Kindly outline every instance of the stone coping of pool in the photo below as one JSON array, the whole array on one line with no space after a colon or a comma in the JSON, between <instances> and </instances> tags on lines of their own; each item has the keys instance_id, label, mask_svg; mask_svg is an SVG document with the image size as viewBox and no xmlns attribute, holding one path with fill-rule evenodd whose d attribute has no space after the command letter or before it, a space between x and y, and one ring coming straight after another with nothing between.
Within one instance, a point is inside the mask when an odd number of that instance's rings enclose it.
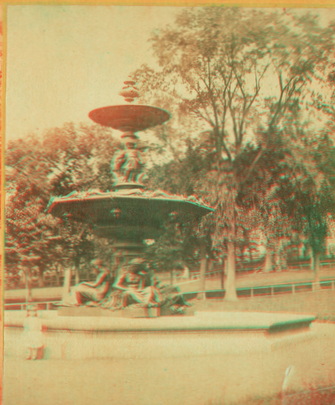
<instances>
[{"instance_id":1,"label":"stone coping of pool","mask_svg":"<svg viewBox=\"0 0 335 405\"><path fill-rule=\"evenodd\" d=\"M97 317L89 317L85 316L77 317L58 316L55 312L47 314L47 311L41 311L41 315L42 325L48 330L65 330L80 331L103 332L151 332L216 331L260 331L272 333L280 332L295 329L295 330L306 329L317 317L313 315L307 315L284 313L248 312L210 312L202 311L196 312L194 316L187 317L183 316L170 316L150 318ZM26 316L26 311L5 311L4 322L4 327L23 327L23 323Z\"/></svg>"},{"instance_id":2,"label":"stone coping of pool","mask_svg":"<svg viewBox=\"0 0 335 405\"><path fill-rule=\"evenodd\" d=\"M79 317L86 316L95 317L99 316L110 317L138 318L152 318L162 316L171 316L172 314L168 307L137 308L126 308L122 310L114 311L109 310L99 307L92 307L88 306L80 307L68 307L60 307L57 312L58 316L66 316ZM183 316L193 316L194 312L193 308L186 308Z\"/></svg>"}]
</instances>

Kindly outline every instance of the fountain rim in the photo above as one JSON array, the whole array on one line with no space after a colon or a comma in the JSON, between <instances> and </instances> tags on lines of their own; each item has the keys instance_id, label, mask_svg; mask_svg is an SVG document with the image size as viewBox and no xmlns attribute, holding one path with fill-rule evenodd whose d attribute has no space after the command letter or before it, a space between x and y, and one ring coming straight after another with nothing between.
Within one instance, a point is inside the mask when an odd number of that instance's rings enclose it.
<instances>
[{"instance_id":1,"label":"fountain rim","mask_svg":"<svg viewBox=\"0 0 335 405\"><path fill-rule=\"evenodd\" d=\"M185 199L184 200L182 196L180 199L174 198L152 197L141 196L139 195L134 196L120 195L110 195L114 193L113 192L109 193L105 193L105 195L92 196L72 198L67 199L66 197L55 197L47 211L50 214L55 204L62 203L80 202L87 201L101 200L108 199L108 200L123 199L136 200L136 199L152 201L177 202L191 204L206 209L211 212L215 212L215 209L213 207Z\"/></svg>"},{"instance_id":2,"label":"fountain rim","mask_svg":"<svg viewBox=\"0 0 335 405\"><path fill-rule=\"evenodd\" d=\"M172 118L172 114L168 111L160 107L142 104L118 104L116 105L112 105L101 107L91 110L88 114L89 118L93 121L103 126L112 127L109 125L105 125L98 122L94 119L93 119L91 115L96 112L106 109L110 109L108 110L114 109L116 110L121 107L125 109L126 110L131 110L144 108L148 110L157 110L165 113L168 117L167 119L162 122L149 127L147 129L160 125L162 125L169 121ZM137 131L140 132L144 130L142 130Z\"/></svg>"},{"instance_id":3,"label":"fountain rim","mask_svg":"<svg viewBox=\"0 0 335 405\"><path fill-rule=\"evenodd\" d=\"M132 108L147 107L145 108L161 110L165 112L172 117L172 114L167 110L160 107L155 106L147 104L114 104L112 105L108 105L103 107L99 107L92 110L90 112L98 110L105 108L123 107Z\"/></svg>"}]
</instances>

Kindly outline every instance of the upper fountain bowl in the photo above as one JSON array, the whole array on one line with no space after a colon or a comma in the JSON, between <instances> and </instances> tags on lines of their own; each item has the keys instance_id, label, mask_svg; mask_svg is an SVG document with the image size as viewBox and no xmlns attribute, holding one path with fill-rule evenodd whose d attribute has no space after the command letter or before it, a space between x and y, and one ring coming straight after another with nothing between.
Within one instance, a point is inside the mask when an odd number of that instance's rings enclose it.
<instances>
[{"instance_id":1,"label":"upper fountain bowl","mask_svg":"<svg viewBox=\"0 0 335 405\"><path fill-rule=\"evenodd\" d=\"M99 108L94 110L89 113L89 117L95 122L108 127L125 132L132 132L143 131L149 128L162 124L171 118L171 114L163 109L156 107L141 105L118 105L114 106L111 106Z\"/></svg>"}]
</instances>

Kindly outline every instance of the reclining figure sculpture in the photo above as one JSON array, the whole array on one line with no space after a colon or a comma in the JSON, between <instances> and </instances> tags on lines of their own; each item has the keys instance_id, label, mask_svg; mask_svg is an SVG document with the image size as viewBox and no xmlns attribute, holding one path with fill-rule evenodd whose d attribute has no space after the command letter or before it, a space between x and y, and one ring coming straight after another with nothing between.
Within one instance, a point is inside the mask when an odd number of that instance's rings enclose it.
<instances>
[{"instance_id":1,"label":"reclining figure sculpture","mask_svg":"<svg viewBox=\"0 0 335 405\"><path fill-rule=\"evenodd\" d=\"M163 307L168 308L171 314L184 314L186 310L190 305L183 297L180 293L178 287L168 287L161 284L151 268L146 264L142 258L135 258L130 261L127 266L119 269L117 276L114 281L109 271L103 264L102 259L97 259L92 262L97 277L94 282L83 282L76 285L66 299L62 301L61 306L97 306L114 311L121 310L127 308L148 308Z\"/></svg>"}]
</instances>

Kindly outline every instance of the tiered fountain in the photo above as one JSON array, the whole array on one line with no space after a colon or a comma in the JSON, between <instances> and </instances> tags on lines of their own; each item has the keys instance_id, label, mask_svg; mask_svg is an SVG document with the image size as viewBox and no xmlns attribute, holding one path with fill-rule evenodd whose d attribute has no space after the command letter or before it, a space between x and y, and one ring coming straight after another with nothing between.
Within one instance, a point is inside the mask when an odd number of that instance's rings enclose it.
<instances>
[{"instance_id":1,"label":"tiered fountain","mask_svg":"<svg viewBox=\"0 0 335 405\"><path fill-rule=\"evenodd\" d=\"M112 168L115 179L115 183L112 191L105 193L96 190L76 192L64 197L53 198L49 207L49 212L56 216L61 217L65 215L73 220L87 223L93 226L94 233L100 237L113 239L115 249L120 250L124 257L135 255L139 255L145 246L143 241L147 239L155 239L160 232L163 224L173 212L176 221L181 222L196 220L214 210L194 196L186 198L178 195L172 195L160 190L154 192L146 190L141 181L144 175L145 161L143 154L137 147L139 137L137 133L164 123L171 118L170 113L160 108L143 105L134 105L129 104L105 107L94 110L89 113L89 117L96 123L122 131L122 138L125 142L126 148L113 157ZM131 103L140 95L132 79L124 82L125 86L119 94L125 97L126 102Z\"/></svg>"},{"instance_id":2,"label":"tiered fountain","mask_svg":"<svg viewBox=\"0 0 335 405\"><path fill-rule=\"evenodd\" d=\"M46 339L46 355L52 358L75 359L157 358L161 359L175 357L180 358L180 365L186 359L202 356L222 357L219 371L226 370L226 378L219 373L216 377L223 381L231 375L228 365L234 355L237 370L244 370L246 356L265 354L267 367L271 363L274 373L280 367L275 348L282 346L288 351L289 345L314 336L310 329L310 324L316 316L274 313L228 312L201 312L189 317L172 317L138 318L94 316L59 316L55 310L42 315ZM164 222L172 212L178 221L197 220L213 210L195 197L186 198L159 191L153 192L146 190L141 182L145 161L137 146L138 132L164 123L170 118L170 114L162 109L155 107L128 104L102 108L92 111L89 115L92 120L102 125L123 131L126 147L113 160L112 167L116 180L114 188L111 192L101 192L96 190L77 192L67 196L55 198L51 201L49 212L59 217L66 215L74 220L91 224L96 234L102 237L114 239L116 248L126 256L139 256L144 248L143 240L158 235ZM20 331L17 327L22 327L25 314L20 311L8 311L5 317L5 351L7 356L21 356L21 346L17 344ZM133 80L128 80L121 93L130 103L139 95ZM263 385L264 381L260 378L253 383ZM172 377L179 367L172 367ZM188 371L194 366L187 366Z\"/></svg>"}]
</instances>

